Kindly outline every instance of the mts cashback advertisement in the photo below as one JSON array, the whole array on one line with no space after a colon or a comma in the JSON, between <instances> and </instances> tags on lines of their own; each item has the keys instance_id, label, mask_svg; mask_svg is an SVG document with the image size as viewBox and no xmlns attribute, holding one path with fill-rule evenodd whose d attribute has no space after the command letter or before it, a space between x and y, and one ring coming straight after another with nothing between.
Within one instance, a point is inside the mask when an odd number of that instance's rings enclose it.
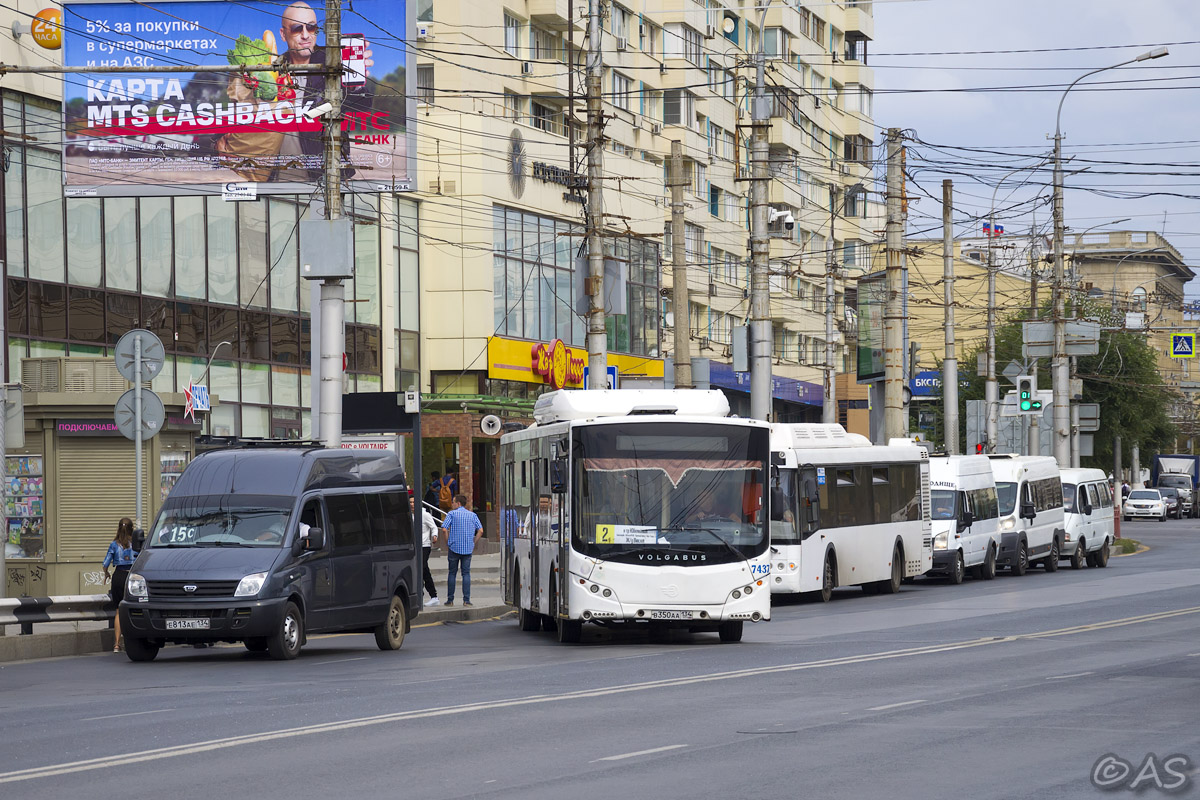
<instances>
[{"instance_id":1,"label":"mts cashback advertisement","mask_svg":"<svg viewBox=\"0 0 1200 800\"><path fill-rule=\"evenodd\" d=\"M216 191L229 183L255 183L258 191L294 192L323 178L325 127L330 118L327 89L330 44L325 37L324 2L225 2L221 0L161 0L157 2L70 2L64 7L65 59L67 65L98 68L96 72L67 75L64 89L66 134L65 181L69 195L120 195L169 192L183 186ZM411 191L413 139L408 101L411 96L406 44L411 21L406 0L356 0L342 9L340 42L343 94L340 120L342 177L353 191ZM103 71L112 68L139 68L131 72Z\"/></svg>"}]
</instances>

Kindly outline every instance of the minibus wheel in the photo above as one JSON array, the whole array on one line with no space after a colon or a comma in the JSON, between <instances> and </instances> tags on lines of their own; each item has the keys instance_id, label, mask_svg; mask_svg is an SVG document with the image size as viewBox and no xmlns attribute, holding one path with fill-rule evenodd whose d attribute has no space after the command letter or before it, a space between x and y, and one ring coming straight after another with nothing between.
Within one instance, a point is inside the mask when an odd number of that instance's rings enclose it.
<instances>
[{"instance_id":1,"label":"minibus wheel","mask_svg":"<svg viewBox=\"0 0 1200 800\"><path fill-rule=\"evenodd\" d=\"M375 629L374 633L377 646L382 650L399 650L403 643L407 626L406 610L400 596L393 596L385 622Z\"/></svg>"}]
</instances>

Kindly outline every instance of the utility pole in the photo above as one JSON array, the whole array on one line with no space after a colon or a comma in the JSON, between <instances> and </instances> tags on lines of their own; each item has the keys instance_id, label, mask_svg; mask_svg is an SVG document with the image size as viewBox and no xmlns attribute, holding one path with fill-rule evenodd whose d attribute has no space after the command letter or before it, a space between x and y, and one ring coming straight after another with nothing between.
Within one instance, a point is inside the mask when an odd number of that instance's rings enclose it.
<instances>
[{"instance_id":1,"label":"utility pole","mask_svg":"<svg viewBox=\"0 0 1200 800\"><path fill-rule=\"evenodd\" d=\"M993 207L989 220L987 259L986 267L988 292L986 326L986 367L985 390L986 422L986 449L988 453L996 452L998 437L999 415L999 390L996 374L996 344L995 340L996 322L996 273L992 245L996 230Z\"/></svg>"},{"instance_id":2,"label":"utility pole","mask_svg":"<svg viewBox=\"0 0 1200 800\"><path fill-rule=\"evenodd\" d=\"M836 184L831 183L830 196L829 243L825 277L825 345L824 392L822 416L822 422L826 424L835 424L838 420L836 390L836 378L834 332L835 291L834 280L836 272L835 233L835 212L837 199ZM835 165L831 160L831 173L835 172Z\"/></svg>"},{"instance_id":3,"label":"utility pole","mask_svg":"<svg viewBox=\"0 0 1200 800\"><path fill-rule=\"evenodd\" d=\"M772 417L772 381L771 368L772 328L770 319L768 213L768 169L769 147L767 139L769 112L765 91L765 37L759 36L759 50L755 55L756 78L752 108L751 179L751 271L749 327L751 380L750 417L770 421ZM760 32L770 3L764 4L760 17Z\"/></svg>"},{"instance_id":4,"label":"utility pole","mask_svg":"<svg viewBox=\"0 0 1200 800\"><path fill-rule=\"evenodd\" d=\"M604 213L602 183L603 149L603 110L601 94L602 72L602 37L601 20L602 0L589 0L589 37L586 80L588 184L587 220L588 273L586 288L589 299L586 336L588 353L589 389L607 389L607 338L604 296L604 261L602 231L604 223Z\"/></svg>"},{"instance_id":5,"label":"utility pole","mask_svg":"<svg viewBox=\"0 0 1200 800\"><path fill-rule=\"evenodd\" d=\"M944 414L945 446L948 454L955 455L960 453L959 442L958 371L954 324L954 260L952 219L953 197L953 181L946 178L943 182L943 238L945 329L944 338L945 350L942 379Z\"/></svg>"},{"instance_id":6,"label":"utility pole","mask_svg":"<svg viewBox=\"0 0 1200 800\"><path fill-rule=\"evenodd\" d=\"M694 388L691 365L689 295L687 276L685 229L684 179L682 143L677 140L671 142L671 178L670 183L671 203L672 258L673 262L672 285L674 328L674 353L675 387L682 389Z\"/></svg>"},{"instance_id":7,"label":"utility pole","mask_svg":"<svg viewBox=\"0 0 1200 800\"><path fill-rule=\"evenodd\" d=\"M884 318L885 385L884 390L884 441L904 436L907 427L904 423L903 390L904 357L902 300L903 280L903 240L904 236L901 200L903 175L901 165L901 130L891 127L887 132L886 259L886 300Z\"/></svg>"},{"instance_id":8,"label":"utility pole","mask_svg":"<svg viewBox=\"0 0 1200 800\"><path fill-rule=\"evenodd\" d=\"M1122 458L1122 442L1121 437L1118 433L1114 438L1113 450L1114 454L1113 486L1114 496L1114 512L1115 520L1120 520L1122 513L1123 498L1121 493L1123 459ZM1193 496L1193 503L1200 499Z\"/></svg>"},{"instance_id":9,"label":"utility pole","mask_svg":"<svg viewBox=\"0 0 1200 800\"><path fill-rule=\"evenodd\" d=\"M327 448L340 448L342 433L343 355L345 348L344 333L345 287L341 279L323 279L320 288L320 343L319 432ZM327 220L333 221L343 216L341 185L341 130L343 97L340 34L341 0L325 0L325 61L326 73L325 101L332 106L326 117L324 143L324 202Z\"/></svg>"}]
</instances>

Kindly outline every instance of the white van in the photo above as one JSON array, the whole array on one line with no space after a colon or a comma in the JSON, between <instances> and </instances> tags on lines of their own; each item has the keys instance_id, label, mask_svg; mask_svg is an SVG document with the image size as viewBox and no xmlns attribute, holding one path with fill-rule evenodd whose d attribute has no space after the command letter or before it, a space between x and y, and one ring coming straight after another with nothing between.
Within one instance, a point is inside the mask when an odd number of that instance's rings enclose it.
<instances>
[{"instance_id":1,"label":"white van","mask_svg":"<svg viewBox=\"0 0 1200 800\"><path fill-rule=\"evenodd\" d=\"M1054 458L1037 456L992 455L989 458L996 484L1001 542L998 557L999 564L1008 566L1013 575L1024 575L1029 564L1039 560L1049 573L1057 570L1065 536L1062 487L1058 465Z\"/></svg>"},{"instance_id":2,"label":"white van","mask_svg":"<svg viewBox=\"0 0 1200 800\"><path fill-rule=\"evenodd\" d=\"M1099 567L1107 566L1110 545L1115 540L1113 493L1105 473L1097 469L1067 469L1061 471L1065 528L1064 544L1061 556L1069 559L1074 569L1080 569L1085 565Z\"/></svg>"},{"instance_id":3,"label":"white van","mask_svg":"<svg viewBox=\"0 0 1200 800\"><path fill-rule=\"evenodd\" d=\"M933 573L947 575L954 584L961 583L967 569L972 569L975 577L990 580L995 577L1000 544L998 504L994 477L989 459L985 456L938 456L929 458L933 541Z\"/></svg>"}]
</instances>

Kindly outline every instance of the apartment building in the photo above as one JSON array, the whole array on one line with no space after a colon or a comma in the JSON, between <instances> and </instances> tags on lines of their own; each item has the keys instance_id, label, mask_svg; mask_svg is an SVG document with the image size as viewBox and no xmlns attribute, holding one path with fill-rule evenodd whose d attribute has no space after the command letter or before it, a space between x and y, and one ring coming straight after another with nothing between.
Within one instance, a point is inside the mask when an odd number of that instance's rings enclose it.
<instances>
[{"instance_id":1,"label":"apartment building","mask_svg":"<svg viewBox=\"0 0 1200 800\"><path fill-rule=\"evenodd\" d=\"M732 330L746 322L749 304L749 155L752 54L764 48L771 110L769 203L795 225L772 224L770 258L777 417L783 419L817 419L825 355L825 274L835 270L836 371L850 367L844 333L852 328L845 306L844 281L867 268L869 245L881 235L873 167L877 151L871 114L873 79L866 55L874 31L870 2L771 3L764 14L751 2L628 0L604 3L603 42L605 240L616 286L609 294L609 360L624 387L661 381L680 330L692 337L692 357L710 358L712 385L727 389L735 408L748 407L748 376L731 370ZM527 352L561 339L571 358L584 358L580 270L576 268L584 230L585 116L582 93L586 3L581 0L426 0L418 5L417 63L419 92L423 316L423 386L436 397L471 396L486 405L524 404L549 385ZM668 160L672 140L682 142L687 180L686 245L690 319L673 320ZM566 385L582 385L577 373Z\"/></svg>"}]
</instances>

